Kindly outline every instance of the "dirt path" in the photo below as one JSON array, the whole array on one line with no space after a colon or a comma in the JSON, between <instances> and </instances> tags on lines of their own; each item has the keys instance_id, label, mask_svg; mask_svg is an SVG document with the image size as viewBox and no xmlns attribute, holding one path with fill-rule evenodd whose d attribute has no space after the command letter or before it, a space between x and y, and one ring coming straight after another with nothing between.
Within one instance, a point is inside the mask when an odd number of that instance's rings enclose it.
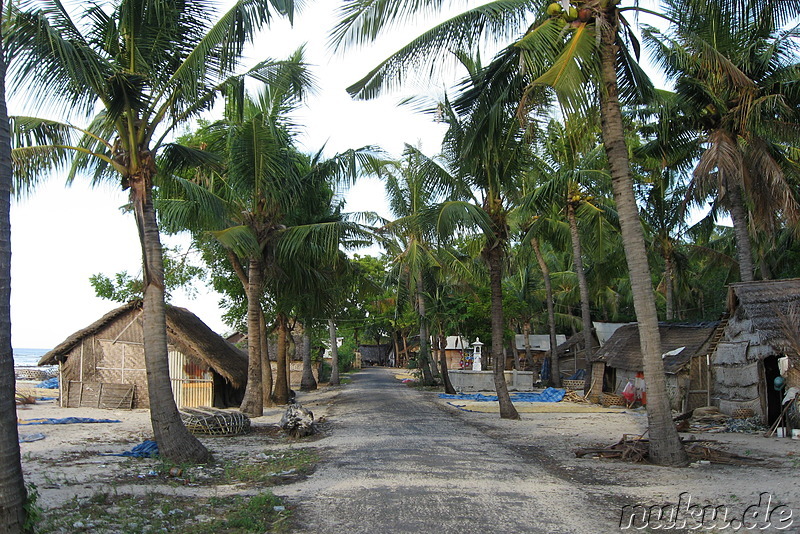
<instances>
[{"instance_id":1,"label":"dirt path","mask_svg":"<svg viewBox=\"0 0 800 534\"><path fill-rule=\"evenodd\" d=\"M296 513L306 532L351 533L378 533L425 532L450 533L531 532L566 533L611 531L614 522L610 521L605 529L597 519L603 515L597 504L588 500L583 492L550 473L540 462L529 461L519 452L472 426L466 425L461 417L421 398L420 392L403 386L386 369L367 369L354 376L351 384L341 392L331 413L333 424L330 437L324 440L324 461L316 473L305 482L275 489L299 506Z\"/></svg>"}]
</instances>

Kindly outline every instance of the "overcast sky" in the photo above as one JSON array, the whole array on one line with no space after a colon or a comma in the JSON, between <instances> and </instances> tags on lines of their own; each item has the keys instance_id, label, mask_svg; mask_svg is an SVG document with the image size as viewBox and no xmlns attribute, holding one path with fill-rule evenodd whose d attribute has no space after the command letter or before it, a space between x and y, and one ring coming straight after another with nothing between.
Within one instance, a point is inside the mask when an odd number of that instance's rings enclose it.
<instances>
[{"instance_id":1,"label":"overcast sky","mask_svg":"<svg viewBox=\"0 0 800 534\"><path fill-rule=\"evenodd\" d=\"M14 348L52 348L78 329L84 328L119 304L96 298L88 278L94 273L110 275L122 271L138 276L141 271L141 259L135 222L131 216L120 212L119 207L126 203L128 195L112 185L91 189L79 180L69 188L64 187L62 178L55 176L31 197L14 203L12 209L12 341ZM363 102L353 101L344 89L418 33L419 29L404 29L381 41L378 45L336 56L327 50L325 39L331 24L334 1L313 2L296 18L294 28L279 20L260 36L250 54L249 65L266 57L283 58L306 42L307 57L322 89L298 115L297 122L307 127L301 141L309 152L316 152L326 143L326 154L370 144L380 146L398 156L404 143L419 145L430 155L438 151L443 128L409 109L398 108L397 104L403 96L423 92L440 95L446 84L443 80L413 84L404 95L390 95L375 101ZM223 334L229 330L222 322L217 304L219 296L200 286L196 300L181 294L174 295L173 303L190 309L213 329ZM388 216L381 183L371 180L356 185L346 194L348 211L381 211ZM10 99L9 106L12 115L26 112L19 99ZM164 238L166 244L178 242L173 238Z\"/></svg>"}]
</instances>

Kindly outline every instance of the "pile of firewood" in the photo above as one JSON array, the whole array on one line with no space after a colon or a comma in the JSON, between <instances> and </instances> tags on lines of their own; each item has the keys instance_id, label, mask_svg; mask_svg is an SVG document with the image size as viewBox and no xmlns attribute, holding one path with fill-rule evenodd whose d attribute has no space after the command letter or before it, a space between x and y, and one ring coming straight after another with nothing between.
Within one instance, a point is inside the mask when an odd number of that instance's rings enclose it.
<instances>
[{"instance_id":1,"label":"pile of firewood","mask_svg":"<svg viewBox=\"0 0 800 534\"><path fill-rule=\"evenodd\" d=\"M648 460L649 450L649 440L641 437L625 434L619 442L608 447L598 448L581 448L574 451L577 457L581 458L587 456L598 458L606 458L619 459L634 462L643 462ZM730 465L764 465L764 460L758 458L742 456L709 446L714 441L689 439L682 441L691 462L705 462Z\"/></svg>"}]
</instances>

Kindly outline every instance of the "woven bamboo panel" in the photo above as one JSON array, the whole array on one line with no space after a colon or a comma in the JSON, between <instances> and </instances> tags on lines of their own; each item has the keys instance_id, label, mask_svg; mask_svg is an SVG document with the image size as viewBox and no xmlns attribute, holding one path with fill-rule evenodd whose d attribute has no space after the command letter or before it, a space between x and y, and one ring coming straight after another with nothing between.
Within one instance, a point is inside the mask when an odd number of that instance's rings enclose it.
<instances>
[{"instance_id":1,"label":"woven bamboo panel","mask_svg":"<svg viewBox=\"0 0 800 534\"><path fill-rule=\"evenodd\" d=\"M110 409L132 409L135 390L134 384L120 384L96 382L84 382L70 381L68 390L65 407L90 407Z\"/></svg>"}]
</instances>

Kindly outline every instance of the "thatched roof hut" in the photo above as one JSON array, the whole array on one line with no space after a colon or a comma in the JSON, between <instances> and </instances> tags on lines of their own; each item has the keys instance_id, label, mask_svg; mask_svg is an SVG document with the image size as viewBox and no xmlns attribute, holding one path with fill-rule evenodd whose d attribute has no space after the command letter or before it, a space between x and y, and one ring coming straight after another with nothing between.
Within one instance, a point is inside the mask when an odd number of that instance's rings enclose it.
<instances>
[{"instance_id":1,"label":"thatched roof hut","mask_svg":"<svg viewBox=\"0 0 800 534\"><path fill-rule=\"evenodd\" d=\"M798 313L800 309L800 279L786 279L736 283L729 286L728 301L728 316L723 337L715 352L712 364L715 398L723 412L729 414L738 409L751 409L769 424L776 419L781 409L781 395L773 387L774 379L781 374L779 360L785 359L788 366L783 375L788 385L800 386L800 359L794 346L796 342L786 335L790 331L797 332L800 328Z\"/></svg>"},{"instance_id":2,"label":"thatched roof hut","mask_svg":"<svg viewBox=\"0 0 800 534\"><path fill-rule=\"evenodd\" d=\"M52 350L42 356L39 365L60 364L62 406L149 407L143 348L142 301L133 301L111 311L87 327L74 333ZM178 406L214 405L223 407L236 404L244 390L247 378L247 355L215 333L195 315L183 308L167 306L166 313L170 374Z\"/></svg>"},{"instance_id":3,"label":"thatched roof hut","mask_svg":"<svg viewBox=\"0 0 800 534\"><path fill-rule=\"evenodd\" d=\"M707 404L707 373L706 356L711 349L713 335L719 322L692 324L693 325L663 323L659 325L661 340L661 349L667 381L667 387L673 409L683 411ZM643 363L641 351L638 324L633 323L620 326L593 356L592 379L593 388L613 393L620 393L629 381L633 383L638 373L643 372Z\"/></svg>"}]
</instances>

